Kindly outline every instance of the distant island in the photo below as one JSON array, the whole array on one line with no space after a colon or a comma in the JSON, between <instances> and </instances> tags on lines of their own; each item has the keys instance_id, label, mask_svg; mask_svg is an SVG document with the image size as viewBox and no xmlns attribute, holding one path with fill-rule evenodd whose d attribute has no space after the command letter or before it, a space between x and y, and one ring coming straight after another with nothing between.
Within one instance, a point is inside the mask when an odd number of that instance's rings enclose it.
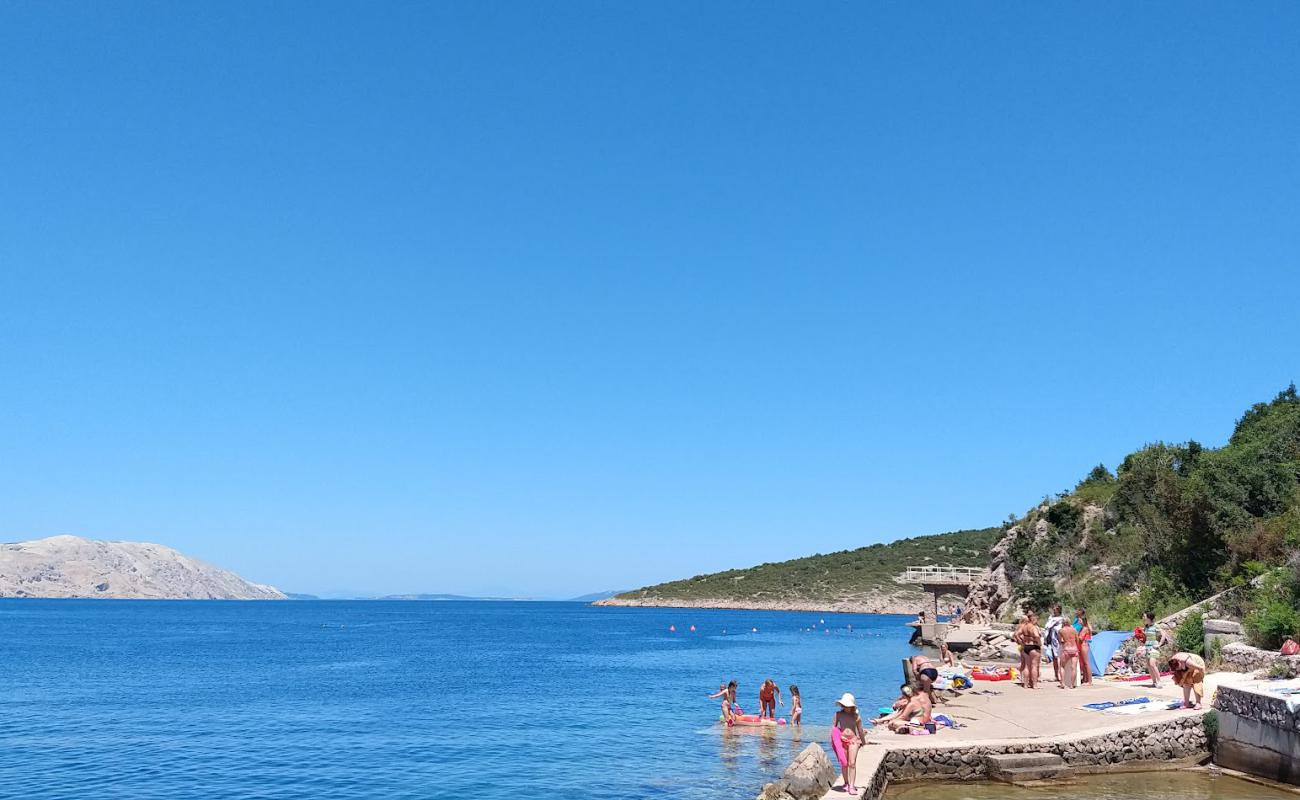
<instances>
[{"instance_id":1,"label":"distant island","mask_svg":"<svg viewBox=\"0 0 1300 800\"><path fill-rule=\"evenodd\" d=\"M486 597L468 596L453 594L429 593L416 593L414 594L399 594L387 595L371 599L387 601L497 601L501 602L514 600L518 598Z\"/></svg>"},{"instance_id":2,"label":"distant island","mask_svg":"<svg viewBox=\"0 0 1300 800\"><path fill-rule=\"evenodd\" d=\"M566 602L591 603L603 600L622 594L623 590L606 590L606 591L587 594L568 599Z\"/></svg>"},{"instance_id":3,"label":"distant island","mask_svg":"<svg viewBox=\"0 0 1300 800\"><path fill-rule=\"evenodd\" d=\"M186 556L173 549L154 543L101 541L68 535L62 535L30 541L0 544L0 597L23 598L186 599L255 600L284 600L286 595L274 587L250 582L234 573Z\"/></svg>"}]
</instances>

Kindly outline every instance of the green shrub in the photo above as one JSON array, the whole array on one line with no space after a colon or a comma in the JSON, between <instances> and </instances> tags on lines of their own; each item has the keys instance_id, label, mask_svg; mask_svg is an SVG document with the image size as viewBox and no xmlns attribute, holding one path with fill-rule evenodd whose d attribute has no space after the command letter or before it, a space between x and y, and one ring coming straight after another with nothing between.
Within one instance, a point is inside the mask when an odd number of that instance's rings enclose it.
<instances>
[{"instance_id":1,"label":"green shrub","mask_svg":"<svg viewBox=\"0 0 1300 800\"><path fill-rule=\"evenodd\" d=\"M1300 614L1288 598L1274 596L1257 603L1252 611L1245 616L1244 625L1249 641L1254 646L1269 650L1278 650L1286 636L1296 636L1300 629Z\"/></svg>"},{"instance_id":2,"label":"green shrub","mask_svg":"<svg viewBox=\"0 0 1300 800\"><path fill-rule=\"evenodd\" d=\"M1204 619L1202 613L1196 612L1191 614L1180 623L1176 628L1173 636L1176 648L1180 652L1199 654L1204 652Z\"/></svg>"},{"instance_id":3,"label":"green shrub","mask_svg":"<svg viewBox=\"0 0 1300 800\"><path fill-rule=\"evenodd\" d=\"M1275 679L1288 679L1294 677L1294 674L1289 663L1285 661L1277 661L1270 666L1267 673L1267 677Z\"/></svg>"},{"instance_id":4,"label":"green shrub","mask_svg":"<svg viewBox=\"0 0 1300 800\"><path fill-rule=\"evenodd\" d=\"M1210 710L1204 714L1202 719L1207 738L1212 750L1219 732L1219 719L1215 710Z\"/></svg>"},{"instance_id":5,"label":"green shrub","mask_svg":"<svg viewBox=\"0 0 1300 800\"><path fill-rule=\"evenodd\" d=\"M1140 624L1145 607L1141 603L1139 598L1129 594L1120 594L1115 597L1109 608L1104 614L1105 630L1131 630Z\"/></svg>"},{"instance_id":6,"label":"green shrub","mask_svg":"<svg viewBox=\"0 0 1300 800\"><path fill-rule=\"evenodd\" d=\"M1060 531L1070 533L1078 530L1081 517L1081 513L1077 507L1067 501L1062 501L1054 504L1047 509L1046 517L1049 523Z\"/></svg>"},{"instance_id":7,"label":"green shrub","mask_svg":"<svg viewBox=\"0 0 1300 800\"><path fill-rule=\"evenodd\" d=\"M1041 613L1050 610L1051 606L1059 601L1057 591L1052 581L1043 579L1027 581L1020 588L1023 607L1027 610L1033 610Z\"/></svg>"}]
</instances>

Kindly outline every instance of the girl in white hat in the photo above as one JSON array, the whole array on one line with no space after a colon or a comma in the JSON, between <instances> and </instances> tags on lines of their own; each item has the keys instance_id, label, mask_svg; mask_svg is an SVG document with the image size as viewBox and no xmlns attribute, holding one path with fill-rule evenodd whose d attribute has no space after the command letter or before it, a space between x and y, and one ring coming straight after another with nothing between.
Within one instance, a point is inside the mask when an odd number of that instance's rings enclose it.
<instances>
[{"instance_id":1,"label":"girl in white hat","mask_svg":"<svg viewBox=\"0 0 1300 800\"><path fill-rule=\"evenodd\" d=\"M844 693L837 703L839 707L835 715L831 730L831 745L841 766L843 786L840 790L856 795L856 754L865 738L864 732L854 696L850 693Z\"/></svg>"}]
</instances>

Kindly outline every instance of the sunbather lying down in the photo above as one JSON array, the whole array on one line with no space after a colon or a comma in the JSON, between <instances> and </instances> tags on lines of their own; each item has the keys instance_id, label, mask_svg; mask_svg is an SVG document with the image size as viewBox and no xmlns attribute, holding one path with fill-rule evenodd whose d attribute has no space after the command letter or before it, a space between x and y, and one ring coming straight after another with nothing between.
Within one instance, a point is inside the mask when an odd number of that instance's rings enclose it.
<instances>
[{"instance_id":1,"label":"sunbather lying down","mask_svg":"<svg viewBox=\"0 0 1300 800\"><path fill-rule=\"evenodd\" d=\"M914 689L911 697L899 708L890 714L884 715L872 721L872 725L885 725L889 730L899 733L909 733L913 723L924 725L932 722L932 715L933 707L929 693L923 690Z\"/></svg>"}]
</instances>

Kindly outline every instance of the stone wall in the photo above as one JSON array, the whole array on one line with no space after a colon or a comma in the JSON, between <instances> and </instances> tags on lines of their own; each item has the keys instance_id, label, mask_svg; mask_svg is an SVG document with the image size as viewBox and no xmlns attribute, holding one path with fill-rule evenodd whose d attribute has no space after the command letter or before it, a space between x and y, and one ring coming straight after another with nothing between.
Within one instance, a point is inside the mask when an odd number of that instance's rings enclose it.
<instances>
[{"instance_id":1,"label":"stone wall","mask_svg":"<svg viewBox=\"0 0 1300 800\"><path fill-rule=\"evenodd\" d=\"M889 783L931 780L969 780L986 778L986 757L990 755L1032 753L1047 753L1060 756L1073 773L1083 773L1130 769L1135 770L1173 769L1209 760L1211 753L1211 742L1206 730L1204 714L1181 714L1174 718L1148 724L1137 724L1077 738L1018 739L931 747L898 747L890 749L887 739L880 742L886 747L868 746L860 752L858 779L862 800L881 800ZM795 794L777 782L766 786L758 800L788 800ZM827 759L819 746L811 745L805 752L815 747L822 759Z\"/></svg>"},{"instance_id":2,"label":"stone wall","mask_svg":"<svg viewBox=\"0 0 1300 800\"><path fill-rule=\"evenodd\" d=\"M1216 693L1214 707L1219 713L1219 732L1215 750L1215 761L1219 765L1277 781L1300 785L1300 712L1292 710L1284 699L1228 686L1221 686Z\"/></svg>"},{"instance_id":3,"label":"stone wall","mask_svg":"<svg viewBox=\"0 0 1300 800\"><path fill-rule=\"evenodd\" d=\"M927 748L902 748L891 750L884 756L883 767L890 781L906 781L946 779L966 780L985 777L985 757L989 755L1019 753L1049 753L1058 755L1076 772L1097 771L1119 765L1154 768L1168 768L1171 762L1198 762L1210 757L1210 746L1201 714L1182 716L1158 723L1119 730L1073 740L1045 740Z\"/></svg>"},{"instance_id":4,"label":"stone wall","mask_svg":"<svg viewBox=\"0 0 1300 800\"><path fill-rule=\"evenodd\" d=\"M1217 641L1221 647L1237 643L1243 642L1244 634L1241 623L1231 620L1214 619L1206 617L1203 622L1204 627L1203 644L1203 655L1209 654Z\"/></svg>"},{"instance_id":5,"label":"stone wall","mask_svg":"<svg viewBox=\"0 0 1300 800\"><path fill-rule=\"evenodd\" d=\"M1264 650L1240 643L1226 645L1222 651L1222 660L1223 668L1231 671L1247 673L1270 669L1277 664L1284 664L1288 666L1292 675L1300 675L1300 656L1284 656L1276 651Z\"/></svg>"}]
</instances>

